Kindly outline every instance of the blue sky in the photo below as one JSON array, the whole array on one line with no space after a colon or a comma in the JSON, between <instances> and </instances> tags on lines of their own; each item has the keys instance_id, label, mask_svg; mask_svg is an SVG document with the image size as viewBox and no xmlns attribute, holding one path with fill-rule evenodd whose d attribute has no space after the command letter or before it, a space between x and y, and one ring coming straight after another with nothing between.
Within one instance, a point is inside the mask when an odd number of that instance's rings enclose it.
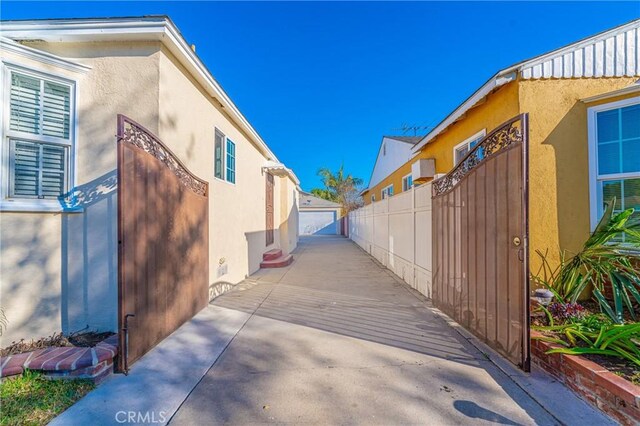
<instances>
[{"instance_id":1,"label":"blue sky","mask_svg":"<svg viewBox=\"0 0 640 426\"><path fill-rule=\"evenodd\" d=\"M543 2L539 3L477 2L348 3L274 2L127 2L49 2L41 3L4 1L0 3L1 19L125 16L164 14L170 15L189 43L195 44L199 55L244 114L280 159L296 172L305 190L321 184L316 174L319 167L337 168L342 162L349 172L368 181L382 135L403 134L398 130L404 123L421 126L435 125L499 69L640 17L639 2Z\"/></svg>"}]
</instances>

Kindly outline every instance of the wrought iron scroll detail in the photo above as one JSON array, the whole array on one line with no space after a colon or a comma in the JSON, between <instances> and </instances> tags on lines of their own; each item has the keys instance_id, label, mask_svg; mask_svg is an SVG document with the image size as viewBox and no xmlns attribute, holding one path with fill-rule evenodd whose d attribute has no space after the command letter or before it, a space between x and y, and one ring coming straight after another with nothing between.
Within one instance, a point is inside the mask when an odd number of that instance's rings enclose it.
<instances>
[{"instance_id":1,"label":"wrought iron scroll detail","mask_svg":"<svg viewBox=\"0 0 640 426\"><path fill-rule=\"evenodd\" d=\"M118 115L118 138L121 143L128 143L142 150L151 155L161 162L178 178L182 185L188 188L198 195L207 196L208 188L208 183L192 174L177 158L173 152L162 143L158 138L145 128L134 121L122 115Z\"/></svg>"},{"instance_id":2,"label":"wrought iron scroll detail","mask_svg":"<svg viewBox=\"0 0 640 426\"><path fill-rule=\"evenodd\" d=\"M446 175L432 182L432 195L437 196L448 192L454 188L458 183L481 163L503 151L513 145L525 142L527 137L527 114L523 114L513 118L501 125L484 138Z\"/></svg>"}]
</instances>

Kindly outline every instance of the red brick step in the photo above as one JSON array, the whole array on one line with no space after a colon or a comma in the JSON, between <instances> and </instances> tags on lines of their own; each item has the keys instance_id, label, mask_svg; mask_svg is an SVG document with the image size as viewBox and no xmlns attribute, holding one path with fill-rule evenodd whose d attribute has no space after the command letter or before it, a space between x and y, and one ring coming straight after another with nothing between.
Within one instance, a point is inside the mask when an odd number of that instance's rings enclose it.
<instances>
[{"instance_id":1,"label":"red brick step","mask_svg":"<svg viewBox=\"0 0 640 426\"><path fill-rule=\"evenodd\" d=\"M280 257L282 257L282 250L280 249L273 249L263 253L263 259L264 261L268 261L276 259Z\"/></svg>"},{"instance_id":2,"label":"red brick step","mask_svg":"<svg viewBox=\"0 0 640 426\"><path fill-rule=\"evenodd\" d=\"M278 268L285 267L289 265L293 262L293 257L290 253L289 255L285 255L278 257L274 259L262 261L259 267L264 268Z\"/></svg>"}]
</instances>

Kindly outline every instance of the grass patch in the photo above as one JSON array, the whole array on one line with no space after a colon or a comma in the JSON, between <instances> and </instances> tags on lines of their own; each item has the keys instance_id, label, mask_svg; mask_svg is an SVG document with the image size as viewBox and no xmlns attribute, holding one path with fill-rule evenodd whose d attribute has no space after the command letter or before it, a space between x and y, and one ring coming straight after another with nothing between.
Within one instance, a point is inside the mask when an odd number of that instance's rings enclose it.
<instances>
[{"instance_id":1,"label":"grass patch","mask_svg":"<svg viewBox=\"0 0 640 426\"><path fill-rule=\"evenodd\" d=\"M6 379L0 385L0 425L45 425L56 416L72 405L96 386L90 380L49 380L40 373L32 371L25 371L22 375L13 379Z\"/></svg>"}]
</instances>

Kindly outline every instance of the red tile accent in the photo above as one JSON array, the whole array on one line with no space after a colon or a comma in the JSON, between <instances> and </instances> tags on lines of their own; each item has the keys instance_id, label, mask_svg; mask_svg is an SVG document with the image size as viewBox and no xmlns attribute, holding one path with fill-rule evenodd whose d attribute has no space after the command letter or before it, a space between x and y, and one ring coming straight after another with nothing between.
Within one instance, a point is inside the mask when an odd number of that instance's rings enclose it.
<instances>
[{"instance_id":1,"label":"red tile accent","mask_svg":"<svg viewBox=\"0 0 640 426\"><path fill-rule=\"evenodd\" d=\"M101 380L113 371L113 359L117 354L117 334L98 344L95 348L75 347L53 347L0 358L0 376L5 377L22 373L25 368L44 371L50 377L85 377L96 381Z\"/></svg>"},{"instance_id":2,"label":"red tile accent","mask_svg":"<svg viewBox=\"0 0 640 426\"><path fill-rule=\"evenodd\" d=\"M285 267L289 265L293 262L293 257L290 253L289 255L279 257L275 259L261 262L260 267L263 268L278 268Z\"/></svg>"},{"instance_id":3,"label":"red tile accent","mask_svg":"<svg viewBox=\"0 0 640 426\"><path fill-rule=\"evenodd\" d=\"M264 255L263 256L263 261L273 260L278 258L282 256L282 250L280 249L272 249L262 254Z\"/></svg>"}]
</instances>

